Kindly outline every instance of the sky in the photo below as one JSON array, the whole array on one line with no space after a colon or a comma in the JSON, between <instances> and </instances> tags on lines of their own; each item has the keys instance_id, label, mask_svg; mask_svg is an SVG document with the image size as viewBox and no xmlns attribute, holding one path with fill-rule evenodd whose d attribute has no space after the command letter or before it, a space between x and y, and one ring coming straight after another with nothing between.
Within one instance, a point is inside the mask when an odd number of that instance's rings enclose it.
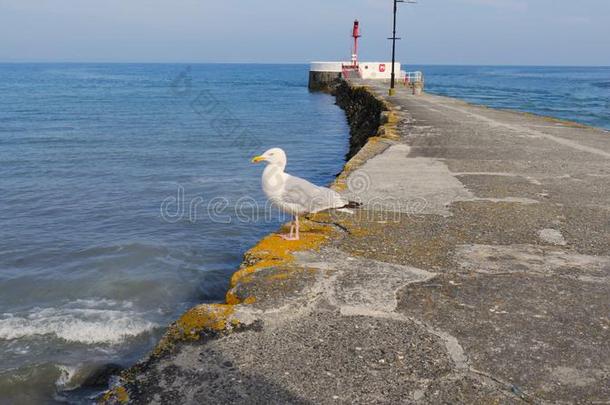
<instances>
[{"instance_id":1,"label":"sky","mask_svg":"<svg viewBox=\"0 0 610 405\"><path fill-rule=\"evenodd\" d=\"M389 60L392 16L392 0L224 0L0 0L0 62L187 62L306 63L313 60L349 60L351 24L356 17L362 22L361 60ZM404 39L398 43L397 60L407 64L528 65L610 65L610 0L418 0L418 4L399 4L398 35Z\"/></svg>"}]
</instances>

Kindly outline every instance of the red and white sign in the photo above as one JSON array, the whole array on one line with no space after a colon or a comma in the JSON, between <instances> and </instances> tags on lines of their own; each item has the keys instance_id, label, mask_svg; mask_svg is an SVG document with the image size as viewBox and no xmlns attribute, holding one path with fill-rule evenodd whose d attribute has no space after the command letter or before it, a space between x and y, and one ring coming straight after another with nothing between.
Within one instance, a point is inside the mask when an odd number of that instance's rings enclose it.
<instances>
[{"instance_id":1,"label":"red and white sign","mask_svg":"<svg viewBox=\"0 0 610 405\"><path fill-rule=\"evenodd\" d=\"M381 73L385 72L386 68L386 65L384 64L379 64L379 72L383 72Z\"/></svg>"}]
</instances>

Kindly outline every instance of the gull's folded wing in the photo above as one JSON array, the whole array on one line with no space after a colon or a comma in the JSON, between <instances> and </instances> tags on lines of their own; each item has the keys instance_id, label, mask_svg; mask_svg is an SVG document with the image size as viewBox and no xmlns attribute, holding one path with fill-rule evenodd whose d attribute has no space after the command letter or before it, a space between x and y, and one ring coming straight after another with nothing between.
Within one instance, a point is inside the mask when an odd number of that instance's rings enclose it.
<instances>
[{"instance_id":1,"label":"gull's folded wing","mask_svg":"<svg viewBox=\"0 0 610 405\"><path fill-rule=\"evenodd\" d=\"M284 192L281 198L284 203L291 204L295 204L301 206L304 212L313 213L334 208L340 208L348 204L348 201L344 199L336 192L328 188L317 186L304 179L287 174L286 178Z\"/></svg>"}]
</instances>

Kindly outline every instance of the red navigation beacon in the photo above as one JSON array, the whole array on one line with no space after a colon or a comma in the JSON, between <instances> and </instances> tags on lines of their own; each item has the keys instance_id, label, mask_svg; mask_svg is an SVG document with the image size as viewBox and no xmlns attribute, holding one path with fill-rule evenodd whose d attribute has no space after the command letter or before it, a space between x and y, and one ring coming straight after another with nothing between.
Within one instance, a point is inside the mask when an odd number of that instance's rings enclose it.
<instances>
[{"instance_id":1,"label":"red navigation beacon","mask_svg":"<svg viewBox=\"0 0 610 405\"><path fill-rule=\"evenodd\" d=\"M361 38L359 26L359 22L360 21L356 20L354 21L352 37L354 38L354 45L352 55L352 67L357 68L358 66L358 38Z\"/></svg>"}]
</instances>

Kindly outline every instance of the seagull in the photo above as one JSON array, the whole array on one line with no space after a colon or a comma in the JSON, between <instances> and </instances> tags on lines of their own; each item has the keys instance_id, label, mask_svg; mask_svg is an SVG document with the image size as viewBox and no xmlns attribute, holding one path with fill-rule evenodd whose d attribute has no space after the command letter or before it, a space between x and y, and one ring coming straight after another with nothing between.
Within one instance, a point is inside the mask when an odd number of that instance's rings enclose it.
<instances>
[{"instance_id":1,"label":"seagull","mask_svg":"<svg viewBox=\"0 0 610 405\"><path fill-rule=\"evenodd\" d=\"M291 224L290 233L286 235L279 235L286 240L299 240L299 216L311 213L315 213L331 209L352 213L348 209L360 207L360 203L346 200L338 193L328 188L315 185L306 180L284 172L287 162L286 152L279 148L271 148L263 154L252 159L252 163L266 162L267 164L262 175L262 188L268 199L282 210L295 217Z\"/></svg>"}]
</instances>

